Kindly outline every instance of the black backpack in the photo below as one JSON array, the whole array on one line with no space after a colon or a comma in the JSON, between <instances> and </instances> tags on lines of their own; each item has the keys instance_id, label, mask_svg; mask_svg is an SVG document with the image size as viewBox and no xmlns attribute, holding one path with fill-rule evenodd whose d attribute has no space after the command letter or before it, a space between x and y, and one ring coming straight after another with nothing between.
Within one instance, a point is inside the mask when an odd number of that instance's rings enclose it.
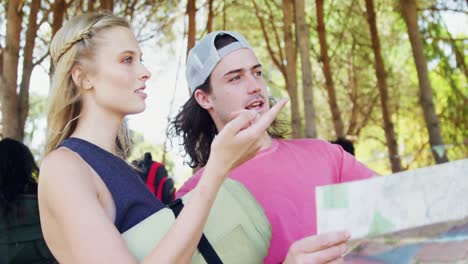
<instances>
[{"instance_id":1,"label":"black backpack","mask_svg":"<svg viewBox=\"0 0 468 264\"><path fill-rule=\"evenodd\" d=\"M37 195L24 194L19 196L12 204L7 213L7 207L0 205L0 264L21 264L23 263L34 264L56 263L43 238L39 216Z\"/></svg>"},{"instance_id":2,"label":"black backpack","mask_svg":"<svg viewBox=\"0 0 468 264\"><path fill-rule=\"evenodd\" d=\"M150 191L161 201L166 205L174 201L175 197L175 193L174 182L172 178L168 177L168 172L163 164L156 161L153 161L151 153L147 152L142 160L133 161L132 164L138 169L137 171L139 175L146 184Z\"/></svg>"}]
</instances>

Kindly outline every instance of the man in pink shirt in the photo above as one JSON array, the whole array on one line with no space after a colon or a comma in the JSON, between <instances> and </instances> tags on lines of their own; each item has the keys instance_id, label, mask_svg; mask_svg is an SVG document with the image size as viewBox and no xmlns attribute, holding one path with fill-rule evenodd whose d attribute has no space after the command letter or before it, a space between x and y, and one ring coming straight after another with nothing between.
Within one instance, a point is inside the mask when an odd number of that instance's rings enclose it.
<instances>
[{"instance_id":1,"label":"man in pink shirt","mask_svg":"<svg viewBox=\"0 0 468 264\"><path fill-rule=\"evenodd\" d=\"M281 135L274 126L263 137L261 149L255 157L230 172L229 177L243 183L262 206L272 227L272 238L268 254L263 262L268 263L333 263L341 261L341 257L346 251L346 242L349 238L348 232L338 232L316 235L315 187L325 185L371 177L375 173L356 160L339 146L318 139L298 139L288 140L278 139ZM173 134L182 136L185 150L190 157L192 167L201 167L205 165L209 157L211 144L216 134L242 109L254 109L261 115L270 108L269 95L262 74L262 67L251 48L243 36L237 32L219 31L208 34L190 51L187 61L186 76L192 95L172 122L171 129ZM203 168L184 184L176 195L180 197L194 188L202 175Z\"/></svg>"}]
</instances>

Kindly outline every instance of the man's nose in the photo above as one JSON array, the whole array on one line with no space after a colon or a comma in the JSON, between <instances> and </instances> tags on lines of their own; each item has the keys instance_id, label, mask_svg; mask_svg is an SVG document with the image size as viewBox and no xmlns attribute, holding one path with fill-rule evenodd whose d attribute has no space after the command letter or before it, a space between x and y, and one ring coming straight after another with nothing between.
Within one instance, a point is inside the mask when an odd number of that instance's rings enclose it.
<instances>
[{"instance_id":1,"label":"man's nose","mask_svg":"<svg viewBox=\"0 0 468 264\"><path fill-rule=\"evenodd\" d=\"M256 93L258 93L261 89L260 83L258 81L253 74L248 74L247 77L247 89L249 94Z\"/></svg>"}]
</instances>

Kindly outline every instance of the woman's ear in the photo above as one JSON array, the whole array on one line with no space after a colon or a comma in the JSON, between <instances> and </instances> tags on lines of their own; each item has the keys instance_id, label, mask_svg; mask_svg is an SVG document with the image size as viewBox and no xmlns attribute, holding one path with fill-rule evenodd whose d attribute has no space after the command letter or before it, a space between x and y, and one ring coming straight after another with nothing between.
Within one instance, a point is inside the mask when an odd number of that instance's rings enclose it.
<instances>
[{"instance_id":1,"label":"woman's ear","mask_svg":"<svg viewBox=\"0 0 468 264\"><path fill-rule=\"evenodd\" d=\"M196 89L194 93L194 97L198 103L201 107L207 110L211 109L213 106L212 102L211 98L212 99L210 95L200 89Z\"/></svg>"},{"instance_id":2,"label":"woman's ear","mask_svg":"<svg viewBox=\"0 0 468 264\"><path fill-rule=\"evenodd\" d=\"M73 67L71 71L71 75L74 83L77 87L82 88L86 90L90 89L93 87L90 79L88 78L86 73L81 65L77 65Z\"/></svg>"}]
</instances>

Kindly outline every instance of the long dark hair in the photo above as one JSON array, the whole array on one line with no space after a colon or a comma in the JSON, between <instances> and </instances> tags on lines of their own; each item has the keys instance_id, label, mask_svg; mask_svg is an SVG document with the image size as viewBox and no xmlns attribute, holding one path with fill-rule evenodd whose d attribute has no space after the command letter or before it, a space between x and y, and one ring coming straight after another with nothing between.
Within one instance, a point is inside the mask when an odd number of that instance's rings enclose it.
<instances>
[{"instance_id":1,"label":"long dark hair","mask_svg":"<svg viewBox=\"0 0 468 264\"><path fill-rule=\"evenodd\" d=\"M212 119L207 110L201 107L196 100L193 92L190 98L181 108L180 112L170 121L167 131L167 137L182 137L183 141L182 144L186 153L192 159L187 163L192 168L204 166L207 162L211 151L211 144L218 131ZM274 138L283 138L288 131L287 127L288 123L284 121L275 120L268 130L269 135ZM238 40L229 35L226 34L217 36L214 43L217 50L218 50ZM212 89L210 80L211 74L203 84L196 88L201 90L207 94L211 94ZM271 106L276 102L270 96L269 101Z\"/></svg>"},{"instance_id":2,"label":"long dark hair","mask_svg":"<svg viewBox=\"0 0 468 264\"><path fill-rule=\"evenodd\" d=\"M20 142L9 138L6 138L0 141L0 204L8 208L8 205L15 201L20 194L37 194L37 185L33 178L33 175L38 175L39 169L35 162L33 155L27 146Z\"/></svg>"}]
</instances>

